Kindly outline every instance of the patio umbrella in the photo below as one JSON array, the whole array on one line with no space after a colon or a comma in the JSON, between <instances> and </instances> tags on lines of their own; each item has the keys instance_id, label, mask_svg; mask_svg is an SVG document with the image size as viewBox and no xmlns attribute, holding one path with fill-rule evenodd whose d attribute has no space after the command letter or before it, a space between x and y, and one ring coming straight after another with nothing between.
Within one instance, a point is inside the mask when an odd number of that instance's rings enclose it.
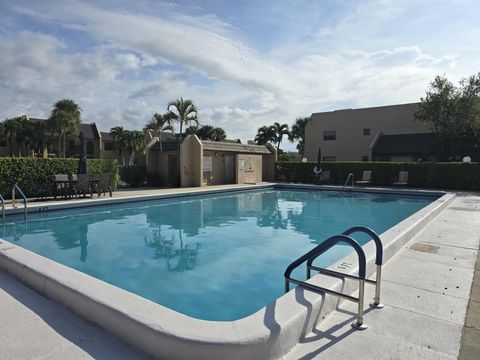
<instances>
[{"instance_id":1,"label":"patio umbrella","mask_svg":"<svg viewBox=\"0 0 480 360\"><path fill-rule=\"evenodd\" d=\"M82 131L79 136L80 142L80 146L79 161L77 170L77 174L87 174L87 160L86 147L85 136L83 132L84 131Z\"/></svg>"}]
</instances>

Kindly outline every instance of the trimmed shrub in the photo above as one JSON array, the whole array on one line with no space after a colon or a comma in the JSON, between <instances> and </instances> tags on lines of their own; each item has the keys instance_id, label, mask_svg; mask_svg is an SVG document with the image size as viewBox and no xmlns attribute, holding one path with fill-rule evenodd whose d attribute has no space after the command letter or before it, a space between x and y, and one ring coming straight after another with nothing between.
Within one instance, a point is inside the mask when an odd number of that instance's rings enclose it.
<instances>
[{"instance_id":1,"label":"trimmed shrub","mask_svg":"<svg viewBox=\"0 0 480 360\"><path fill-rule=\"evenodd\" d=\"M419 188L451 189L452 190L480 190L480 163L465 163L451 162L447 163L431 162L404 163L392 162L322 162L322 168L331 172L330 183L343 185L349 173L354 173L356 180L360 180L364 170L368 170L372 171L372 185L377 186L390 186L393 182L398 181L398 177L399 171L409 171L409 186ZM317 163L311 162L303 163L281 162L276 163L276 180L279 181L309 183L318 183L318 179L315 175L313 169Z\"/></svg>"},{"instance_id":2,"label":"trimmed shrub","mask_svg":"<svg viewBox=\"0 0 480 360\"><path fill-rule=\"evenodd\" d=\"M53 187L53 178L55 174L77 174L78 159L38 158L22 158L0 157L0 193L5 197L11 197L11 189L14 183L18 183L20 187L28 197L32 197L36 196L32 189L30 179L31 178L37 183ZM113 186L116 190L118 178L118 162L114 160L88 159L88 171L91 176L95 177L104 172L113 173Z\"/></svg>"},{"instance_id":3,"label":"trimmed shrub","mask_svg":"<svg viewBox=\"0 0 480 360\"><path fill-rule=\"evenodd\" d=\"M129 166L120 166L120 179L124 182L130 187L139 187L145 184L147 180L147 170L146 166L140 165L133 165Z\"/></svg>"}]
</instances>

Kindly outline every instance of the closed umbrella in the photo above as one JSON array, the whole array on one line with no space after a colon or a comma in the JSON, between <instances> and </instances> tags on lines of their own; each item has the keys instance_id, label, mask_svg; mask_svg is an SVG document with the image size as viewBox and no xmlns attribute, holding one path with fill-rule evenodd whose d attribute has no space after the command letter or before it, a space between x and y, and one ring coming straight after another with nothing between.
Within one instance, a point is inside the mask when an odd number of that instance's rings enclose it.
<instances>
[{"instance_id":1,"label":"closed umbrella","mask_svg":"<svg viewBox=\"0 0 480 360\"><path fill-rule=\"evenodd\" d=\"M85 136L83 132L84 131L82 131L79 136L80 142L80 148L79 161L78 165L77 174L87 174L87 158L86 147Z\"/></svg>"}]
</instances>

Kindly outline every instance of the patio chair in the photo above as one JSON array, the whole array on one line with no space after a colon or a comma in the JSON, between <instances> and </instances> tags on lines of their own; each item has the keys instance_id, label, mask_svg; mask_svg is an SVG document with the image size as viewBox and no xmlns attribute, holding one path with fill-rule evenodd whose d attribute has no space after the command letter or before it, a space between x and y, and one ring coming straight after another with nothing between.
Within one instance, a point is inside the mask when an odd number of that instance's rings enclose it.
<instances>
[{"instance_id":1,"label":"patio chair","mask_svg":"<svg viewBox=\"0 0 480 360\"><path fill-rule=\"evenodd\" d=\"M319 177L318 181L322 184L326 184L330 182L331 172L331 171L326 170L328 171L322 171Z\"/></svg>"},{"instance_id":2,"label":"patio chair","mask_svg":"<svg viewBox=\"0 0 480 360\"><path fill-rule=\"evenodd\" d=\"M367 185L371 184L372 172L373 171L363 171L362 178L362 180L356 181L355 184L358 185Z\"/></svg>"},{"instance_id":3,"label":"patio chair","mask_svg":"<svg viewBox=\"0 0 480 360\"><path fill-rule=\"evenodd\" d=\"M79 175L75 175L77 182L72 185L72 187L74 191L76 199L78 200L78 194L83 192L84 198L88 192L93 199L93 193L92 188L88 174L77 174Z\"/></svg>"},{"instance_id":4,"label":"patio chair","mask_svg":"<svg viewBox=\"0 0 480 360\"><path fill-rule=\"evenodd\" d=\"M99 177L97 191L98 189L98 197L100 197L101 193L106 194L106 191L108 191L110 195L111 198L112 196L112 174L110 173L101 173Z\"/></svg>"},{"instance_id":5,"label":"patio chair","mask_svg":"<svg viewBox=\"0 0 480 360\"><path fill-rule=\"evenodd\" d=\"M66 196L66 187L67 182L69 179L68 174L55 174L54 177L54 188L53 186L55 200L59 191L62 191L64 196Z\"/></svg>"},{"instance_id":6,"label":"patio chair","mask_svg":"<svg viewBox=\"0 0 480 360\"><path fill-rule=\"evenodd\" d=\"M52 187L44 182L35 181L33 177L31 175L30 177L30 183L32 192L40 199L49 197L50 196L52 191Z\"/></svg>"},{"instance_id":7,"label":"patio chair","mask_svg":"<svg viewBox=\"0 0 480 360\"><path fill-rule=\"evenodd\" d=\"M401 171L399 172L398 181L393 183L392 185L402 187L400 186L406 187L408 184L409 171Z\"/></svg>"}]
</instances>

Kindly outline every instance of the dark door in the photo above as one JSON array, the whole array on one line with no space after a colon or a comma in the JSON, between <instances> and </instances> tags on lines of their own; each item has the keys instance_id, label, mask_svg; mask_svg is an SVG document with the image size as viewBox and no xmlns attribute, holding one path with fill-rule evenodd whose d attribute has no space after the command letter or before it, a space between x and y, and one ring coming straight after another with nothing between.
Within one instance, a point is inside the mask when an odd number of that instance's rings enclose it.
<instances>
[{"instance_id":1,"label":"dark door","mask_svg":"<svg viewBox=\"0 0 480 360\"><path fill-rule=\"evenodd\" d=\"M178 158L176 154L169 154L168 157L168 185L171 186L178 186L180 185L179 181L178 166L178 162L177 160Z\"/></svg>"}]
</instances>

